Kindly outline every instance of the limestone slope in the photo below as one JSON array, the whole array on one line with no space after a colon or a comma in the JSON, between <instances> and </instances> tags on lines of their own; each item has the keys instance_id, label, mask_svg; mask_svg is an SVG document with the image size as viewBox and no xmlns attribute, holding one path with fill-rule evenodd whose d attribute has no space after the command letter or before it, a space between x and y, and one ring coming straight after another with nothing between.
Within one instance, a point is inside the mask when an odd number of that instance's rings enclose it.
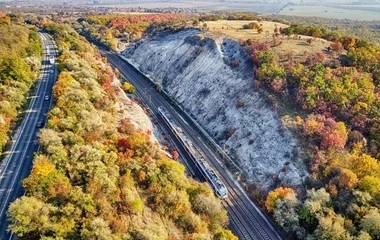
<instances>
[{"instance_id":1,"label":"limestone slope","mask_svg":"<svg viewBox=\"0 0 380 240\"><path fill-rule=\"evenodd\" d=\"M267 190L280 183L291 185L300 185L307 174L306 167L298 155L299 151L297 141L287 129L282 126L280 117L271 107L264 96L254 89L252 66L249 56L238 43L229 39L213 39L205 36L201 31L194 29L177 32L162 32L149 39L144 39L125 50L123 54L135 64L143 72L149 75L156 81L163 86L168 93L181 104L184 109L218 141L221 146L225 145L231 156L245 173L248 182L257 184Z\"/></svg>"}]
</instances>

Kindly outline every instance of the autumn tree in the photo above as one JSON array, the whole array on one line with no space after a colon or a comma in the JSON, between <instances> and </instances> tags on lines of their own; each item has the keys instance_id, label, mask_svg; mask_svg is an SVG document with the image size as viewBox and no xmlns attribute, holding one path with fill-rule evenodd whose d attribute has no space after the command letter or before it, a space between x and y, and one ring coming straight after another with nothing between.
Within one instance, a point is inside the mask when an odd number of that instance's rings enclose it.
<instances>
[{"instance_id":1,"label":"autumn tree","mask_svg":"<svg viewBox=\"0 0 380 240\"><path fill-rule=\"evenodd\" d=\"M341 169L338 177L338 185L340 188L349 189L353 189L357 186L358 182L358 179L356 174L350 170L348 169L343 169L345 168Z\"/></svg>"},{"instance_id":2,"label":"autumn tree","mask_svg":"<svg viewBox=\"0 0 380 240\"><path fill-rule=\"evenodd\" d=\"M344 49L344 48L342 43L338 41L339 42L335 42L330 45L332 46L330 46L333 51L337 53L341 53Z\"/></svg>"},{"instance_id":3,"label":"autumn tree","mask_svg":"<svg viewBox=\"0 0 380 240\"><path fill-rule=\"evenodd\" d=\"M185 174L185 167L162 153L158 144L150 140L150 134L139 130L123 113L116 111L116 91L118 87L111 84L114 76L112 68L104 61L93 46L71 29L68 25L52 24L45 27L52 34L60 50L61 55L58 60L61 70L55 89L56 96L54 105L48 115L47 129L42 130L39 135L41 152L36 156L31 174L23 183L27 196L15 201L10 209L11 230L20 238L51 239L126 239L130 238L159 240L173 237L195 239L204 238L237 239L225 229L228 220L226 212L208 185L191 180ZM124 25L124 20L120 22L111 20L113 24L130 28L130 24ZM104 16L104 23L109 21L108 16ZM118 28L119 33L124 30ZM111 33L118 34L117 30Z\"/></svg>"},{"instance_id":4,"label":"autumn tree","mask_svg":"<svg viewBox=\"0 0 380 240\"><path fill-rule=\"evenodd\" d=\"M171 154L173 159L177 160L179 158L179 154L177 150L173 149L171 151L170 149L170 154Z\"/></svg>"},{"instance_id":5,"label":"autumn tree","mask_svg":"<svg viewBox=\"0 0 380 240\"><path fill-rule=\"evenodd\" d=\"M378 210L374 209L372 209L361 221L361 225L362 229L368 233L374 239L379 239L380 237L380 215Z\"/></svg>"},{"instance_id":6,"label":"autumn tree","mask_svg":"<svg viewBox=\"0 0 380 240\"><path fill-rule=\"evenodd\" d=\"M320 144L321 147L327 149L331 147L340 148L344 148L348 137L348 134L344 122L337 122L333 119L325 117L321 115L313 115L312 113L304 123L304 130L305 134L313 140Z\"/></svg>"},{"instance_id":7,"label":"autumn tree","mask_svg":"<svg viewBox=\"0 0 380 240\"><path fill-rule=\"evenodd\" d=\"M130 83L128 82L124 82L123 85L123 90L130 94L134 94L136 91L135 87Z\"/></svg>"},{"instance_id":8,"label":"autumn tree","mask_svg":"<svg viewBox=\"0 0 380 240\"><path fill-rule=\"evenodd\" d=\"M276 206L276 201L279 199L284 199L286 196L291 195L295 195L294 189L288 188L279 187L269 193L265 202L266 209L271 212L273 212Z\"/></svg>"},{"instance_id":9,"label":"autumn tree","mask_svg":"<svg viewBox=\"0 0 380 240\"><path fill-rule=\"evenodd\" d=\"M214 235L213 240L238 240L238 238L229 230L224 230L220 232L218 232L218 233Z\"/></svg>"},{"instance_id":10,"label":"autumn tree","mask_svg":"<svg viewBox=\"0 0 380 240\"><path fill-rule=\"evenodd\" d=\"M8 135L9 131L25 102L30 88L33 82L38 79L38 74L41 66L42 46L40 37L36 29L32 28L28 28L12 22L10 17L0 15L0 154L8 140Z\"/></svg>"},{"instance_id":11,"label":"autumn tree","mask_svg":"<svg viewBox=\"0 0 380 240\"><path fill-rule=\"evenodd\" d=\"M363 191L365 191L373 195L379 194L380 190L380 178L377 176L366 176L360 180L359 184L359 188Z\"/></svg>"},{"instance_id":12,"label":"autumn tree","mask_svg":"<svg viewBox=\"0 0 380 240\"><path fill-rule=\"evenodd\" d=\"M321 217L319 220L319 224L316 230L315 231L308 239L316 239L314 240L321 239L341 240L345 239L346 240L353 239L349 232L344 228L344 219L342 216L336 215L329 215L331 216Z\"/></svg>"},{"instance_id":13,"label":"autumn tree","mask_svg":"<svg viewBox=\"0 0 380 240\"><path fill-rule=\"evenodd\" d=\"M301 229L299 224L298 209L300 203L296 197L296 194L292 193L288 193L283 199L279 198L276 201L276 205L274 209L273 213L276 223L277 223L288 233L299 232L297 233L303 235L304 230Z\"/></svg>"},{"instance_id":14,"label":"autumn tree","mask_svg":"<svg viewBox=\"0 0 380 240\"><path fill-rule=\"evenodd\" d=\"M47 199L59 197L67 198L71 189L71 185L69 179L55 168L55 166L49 159L42 155L38 155L34 162L31 176L27 178L23 181L23 187L29 192L35 196L37 196L41 199Z\"/></svg>"}]
</instances>

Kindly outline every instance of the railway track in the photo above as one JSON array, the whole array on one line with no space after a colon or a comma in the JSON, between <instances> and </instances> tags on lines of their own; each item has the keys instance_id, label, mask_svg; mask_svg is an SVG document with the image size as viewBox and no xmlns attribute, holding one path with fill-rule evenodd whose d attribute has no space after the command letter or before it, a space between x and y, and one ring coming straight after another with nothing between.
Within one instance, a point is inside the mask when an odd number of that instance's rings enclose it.
<instances>
[{"instance_id":1,"label":"railway track","mask_svg":"<svg viewBox=\"0 0 380 240\"><path fill-rule=\"evenodd\" d=\"M139 95L154 113L158 115L158 107L163 106L167 109L177 123L199 151L203 153L208 163L216 172L228 189L229 194L228 199L222 201L223 206L227 209L230 220L230 225L234 232L240 239L253 240L259 239L272 240L282 239L280 234L271 223L269 219L261 211L248 197L240 186L233 178L229 172L222 166L218 157L218 153L213 151L208 147L207 140L201 135L198 132L191 123L192 121L174 105L172 100L158 92L155 85L147 78L132 66L119 57L116 53L101 51L103 55L107 57L112 65L120 70L124 77L135 86ZM179 139L172 139L177 144Z\"/></svg>"}]
</instances>

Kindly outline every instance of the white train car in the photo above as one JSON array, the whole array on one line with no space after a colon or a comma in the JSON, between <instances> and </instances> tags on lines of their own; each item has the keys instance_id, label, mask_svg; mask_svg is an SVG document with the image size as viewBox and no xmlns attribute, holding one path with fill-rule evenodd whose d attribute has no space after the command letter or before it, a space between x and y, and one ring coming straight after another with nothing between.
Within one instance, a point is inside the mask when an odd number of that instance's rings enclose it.
<instances>
[{"instance_id":1,"label":"white train car","mask_svg":"<svg viewBox=\"0 0 380 240\"><path fill-rule=\"evenodd\" d=\"M226 187L219 177L204 159L200 153L196 150L191 140L186 137L181 128L177 126L173 120L172 116L167 112L165 108L161 106L158 109L159 114L174 134L185 150L192 158L195 162L197 168L198 168L202 175L209 183L212 187L218 197L224 199L228 197L228 191Z\"/></svg>"}]
</instances>

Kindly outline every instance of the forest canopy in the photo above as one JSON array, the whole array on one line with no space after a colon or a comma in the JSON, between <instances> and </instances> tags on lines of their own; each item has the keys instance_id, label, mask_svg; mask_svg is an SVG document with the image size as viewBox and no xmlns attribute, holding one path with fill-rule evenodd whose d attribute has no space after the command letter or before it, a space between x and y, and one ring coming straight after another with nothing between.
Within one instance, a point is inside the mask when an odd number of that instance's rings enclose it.
<instances>
[{"instance_id":1,"label":"forest canopy","mask_svg":"<svg viewBox=\"0 0 380 240\"><path fill-rule=\"evenodd\" d=\"M380 87L379 83L380 63L380 48L375 44L360 38L344 35L321 27L292 24L291 26L280 31L283 36L274 36L274 42L277 37L300 38L300 36L309 36L308 41L309 46L321 38L331 42L331 46L317 53L304 52L304 57L296 59L290 54L286 56L279 56L269 44L252 40L242 43L250 53L256 77L254 85L263 89L271 95L274 105L278 101L291 105L290 112L302 113L294 116L293 127L308 154L306 159L310 169L310 176L305 183L305 189L300 188L296 191L280 186L269 193L265 205L281 228L292 238L306 239L379 239L380 224L374 223L379 213L380 201L380 162L380 123Z\"/></svg>"},{"instance_id":2,"label":"forest canopy","mask_svg":"<svg viewBox=\"0 0 380 240\"><path fill-rule=\"evenodd\" d=\"M55 103L48 116L47 128L38 132L42 151L36 155L31 175L22 182L27 194L13 202L9 208L10 228L19 238L38 239L168 239L237 239L230 231L225 229L228 222L227 214L209 186L192 180L186 176L184 166L168 157L163 153L158 144L151 141L147 133L140 131L126 121L119 122L115 108L115 98L121 91L111 83L115 80L115 75L111 67L104 61L97 50L67 25L51 24L45 28L54 38L59 48L59 65L60 73L54 88Z\"/></svg>"},{"instance_id":3,"label":"forest canopy","mask_svg":"<svg viewBox=\"0 0 380 240\"><path fill-rule=\"evenodd\" d=\"M347 32L356 33L353 29L347 30L305 25L299 22L294 22L287 28L276 28L272 38L265 42L254 38L241 42L251 56L255 78L251 84L265 92L274 108L291 112L292 116L284 116L289 118L295 133L303 144L310 175L303 186L294 189L290 186L277 186L268 194L264 205L277 223L290 239L379 239L380 225L376 221L379 215L380 199L379 187L380 183L379 161L380 155L380 109L380 49L376 44L360 37L347 34ZM135 42L135 38L127 38L122 34L118 35L117 28L133 27L134 23L123 25L128 20L115 16L97 16L80 21L79 31L92 40L96 39L101 42L120 39ZM202 14L181 21L184 27L197 27L203 25L202 29L207 30L202 21L233 20L247 20L260 22L263 18L254 14L236 13ZM275 47L280 45L283 40L297 38L304 39L306 48L318 41L328 44L326 48L315 52L305 51L298 59L291 53L282 56L275 51ZM149 33L150 27L138 29L139 36ZM101 36L89 35L89 31L95 33L102 32Z\"/></svg>"},{"instance_id":4,"label":"forest canopy","mask_svg":"<svg viewBox=\"0 0 380 240\"><path fill-rule=\"evenodd\" d=\"M37 79L41 64L42 47L39 35L36 28L28 28L12 21L10 17L0 15L0 155L9 139L9 132L26 103L28 94L33 82Z\"/></svg>"}]
</instances>

